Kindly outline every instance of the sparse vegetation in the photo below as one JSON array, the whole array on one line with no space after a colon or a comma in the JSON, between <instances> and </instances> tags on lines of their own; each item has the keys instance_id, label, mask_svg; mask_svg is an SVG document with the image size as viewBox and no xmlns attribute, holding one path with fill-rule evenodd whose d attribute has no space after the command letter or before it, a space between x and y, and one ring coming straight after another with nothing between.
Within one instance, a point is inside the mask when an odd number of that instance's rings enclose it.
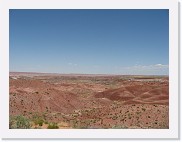
<instances>
[{"instance_id":1,"label":"sparse vegetation","mask_svg":"<svg viewBox=\"0 0 182 142\"><path fill-rule=\"evenodd\" d=\"M123 126L115 125L111 127L114 129L127 129L129 127L125 126Z\"/></svg>"},{"instance_id":2,"label":"sparse vegetation","mask_svg":"<svg viewBox=\"0 0 182 142\"><path fill-rule=\"evenodd\" d=\"M54 123L49 123L48 127L46 128L49 129L58 129L59 128L57 124L58 123L56 123L52 122Z\"/></svg>"},{"instance_id":3,"label":"sparse vegetation","mask_svg":"<svg viewBox=\"0 0 182 142\"><path fill-rule=\"evenodd\" d=\"M12 129L27 129L31 128L31 125L30 120L21 115L18 116L10 117L9 128Z\"/></svg>"},{"instance_id":4,"label":"sparse vegetation","mask_svg":"<svg viewBox=\"0 0 182 142\"><path fill-rule=\"evenodd\" d=\"M44 117L37 114L34 114L32 120L35 124L36 125L42 126L44 122L44 119L41 117Z\"/></svg>"},{"instance_id":5,"label":"sparse vegetation","mask_svg":"<svg viewBox=\"0 0 182 142\"><path fill-rule=\"evenodd\" d=\"M168 121L168 110L169 108L166 99L168 95L168 82L162 83L153 81L147 82L136 78L140 81L135 81L135 78L131 76L127 77L123 76L100 76L93 77L87 76L70 76L45 76L36 76L31 78L31 82L29 79L21 79L21 77L16 80L10 81L10 122L9 124L11 129L15 128L19 129L23 128L24 129L32 128L39 129L45 128L52 129L64 128L83 129L106 129L111 128L116 129L139 128L169 128ZM161 96L159 99L159 92L166 94L164 100ZM152 104L152 98L155 99L156 104ZM23 116L17 117L20 113ZM16 81L16 85L12 84Z\"/></svg>"},{"instance_id":6,"label":"sparse vegetation","mask_svg":"<svg viewBox=\"0 0 182 142\"><path fill-rule=\"evenodd\" d=\"M143 111L146 111L146 108L142 108Z\"/></svg>"}]
</instances>

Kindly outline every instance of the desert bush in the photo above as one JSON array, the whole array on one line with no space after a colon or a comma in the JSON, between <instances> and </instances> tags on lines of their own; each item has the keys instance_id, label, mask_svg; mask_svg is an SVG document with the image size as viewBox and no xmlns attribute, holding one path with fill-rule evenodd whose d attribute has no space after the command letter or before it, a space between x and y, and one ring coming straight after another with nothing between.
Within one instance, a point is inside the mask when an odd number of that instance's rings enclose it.
<instances>
[{"instance_id":1,"label":"desert bush","mask_svg":"<svg viewBox=\"0 0 182 142\"><path fill-rule=\"evenodd\" d=\"M33 121L35 124L36 125L42 126L44 122L44 120L40 118L36 118L38 119L34 119Z\"/></svg>"},{"instance_id":2,"label":"desert bush","mask_svg":"<svg viewBox=\"0 0 182 142\"><path fill-rule=\"evenodd\" d=\"M40 126L42 126L44 122L44 120L43 119L39 119L35 122Z\"/></svg>"},{"instance_id":3,"label":"desert bush","mask_svg":"<svg viewBox=\"0 0 182 142\"><path fill-rule=\"evenodd\" d=\"M57 124L58 123L56 123L52 122L54 123L49 123L48 127L46 128L49 129L58 129L59 128Z\"/></svg>"},{"instance_id":4,"label":"desert bush","mask_svg":"<svg viewBox=\"0 0 182 142\"><path fill-rule=\"evenodd\" d=\"M143 108L141 109L144 111L147 109Z\"/></svg>"},{"instance_id":5,"label":"desert bush","mask_svg":"<svg viewBox=\"0 0 182 142\"><path fill-rule=\"evenodd\" d=\"M116 125L112 126L112 129L127 129L129 127L123 126Z\"/></svg>"},{"instance_id":6,"label":"desert bush","mask_svg":"<svg viewBox=\"0 0 182 142\"><path fill-rule=\"evenodd\" d=\"M10 117L9 124L9 128L12 129L26 129L31 128L31 125L30 120L21 115L18 116Z\"/></svg>"},{"instance_id":7,"label":"desert bush","mask_svg":"<svg viewBox=\"0 0 182 142\"><path fill-rule=\"evenodd\" d=\"M43 116L37 115L39 114L34 114L32 118L32 120L35 124L36 125L42 126L44 122Z\"/></svg>"}]
</instances>

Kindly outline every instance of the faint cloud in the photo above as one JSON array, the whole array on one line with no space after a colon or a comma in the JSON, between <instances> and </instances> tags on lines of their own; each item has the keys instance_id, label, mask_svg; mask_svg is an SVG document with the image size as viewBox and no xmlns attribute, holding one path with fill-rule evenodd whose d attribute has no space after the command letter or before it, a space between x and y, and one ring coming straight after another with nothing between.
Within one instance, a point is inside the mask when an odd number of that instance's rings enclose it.
<instances>
[{"instance_id":1,"label":"faint cloud","mask_svg":"<svg viewBox=\"0 0 182 142\"><path fill-rule=\"evenodd\" d=\"M157 64L154 66L162 66L162 64Z\"/></svg>"},{"instance_id":2,"label":"faint cloud","mask_svg":"<svg viewBox=\"0 0 182 142\"><path fill-rule=\"evenodd\" d=\"M70 66L77 66L79 65L75 63L71 63L71 62L67 64Z\"/></svg>"},{"instance_id":3,"label":"faint cloud","mask_svg":"<svg viewBox=\"0 0 182 142\"><path fill-rule=\"evenodd\" d=\"M153 65L138 65L127 67L123 67L127 69L136 68L144 68L148 69L155 68L168 68L169 66L170 65L157 64Z\"/></svg>"},{"instance_id":4,"label":"faint cloud","mask_svg":"<svg viewBox=\"0 0 182 142\"><path fill-rule=\"evenodd\" d=\"M155 65L137 65L126 67L121 67L120 70L122 73L127 74L142 74L140 75L144 74L142 75L149 74L168 74L169 65L157 64L153 64Z\"/></svg>"},{"instance_id":5,"label":"faint cloud","mask_svg":"<svg viewBox=\"0 0 182 142\"><path fill-rule=\"evenodd\" d=\"M169 68L169 65L157 64L153 66L163 68Z\"/></svg>"}]
</instances>

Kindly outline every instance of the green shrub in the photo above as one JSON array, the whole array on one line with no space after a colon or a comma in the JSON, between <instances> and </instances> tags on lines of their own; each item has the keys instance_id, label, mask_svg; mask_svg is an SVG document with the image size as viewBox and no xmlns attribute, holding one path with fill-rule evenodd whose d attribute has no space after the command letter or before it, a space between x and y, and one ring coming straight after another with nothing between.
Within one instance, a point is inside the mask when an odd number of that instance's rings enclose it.
<instances>
[{"instance_id":1,"label":"green shrub","mask_svg":"<svg viewBox=\"0 0 182 142\"><path fill-rule=\"evenodd\" d=\"M42 119L38 119L35 124L37 125L38 124L40 126L42 126L44 122L44 120Z\"/></svg>"},{"instance_id":2,"label":"green shrub","mask_svg":"<svg viewBox=\"0 0 182 142\"><path fill-rule=\"evenodd\" d=\"M35 124L36 125L42 126L44 122L44 119L41 117L44 117L37 114L34 114L32 120L33 118L33 121Z\"/></svg>"},{"instance_id":3,"label":"green shrub","mask_svg":"<svg viewBox=\"0 0 182 142\"><path fill-rule=\"evenodd\" d=\"M9 128L12 129L26 129L31 128L30 120L21 115L13 117L10 117L9 124Z\"/></svg>"},{"instance_id":4,"label":"green shrub","mask_svg":"<svg viewBox=\"0 0 182 142\"><path fill-rule=\"evenodd\" d=\"M147 109L143 108L141 109L144 111Z\"/></svg>"},{"instance_id":5,"label":"green shrub","mask_svg":"<svg viewBox=\"0 0 182 142\"><path fill-rule=\"evenodd\" d=\"M49 123L48 127L46 128L51 129L58 129L59 128L57 124L58 123Z\"/></svg>"},{"instance_id":6,"label":"green shrub","mask_svg":"<svg viewBox=\"0 0 182 142\"><path fill-rule=\"evenodd\" d=\"M111 127L113 128L111 129L127 129L129 127L117 125L115 125Z\"/></svg>"}]
</instances>

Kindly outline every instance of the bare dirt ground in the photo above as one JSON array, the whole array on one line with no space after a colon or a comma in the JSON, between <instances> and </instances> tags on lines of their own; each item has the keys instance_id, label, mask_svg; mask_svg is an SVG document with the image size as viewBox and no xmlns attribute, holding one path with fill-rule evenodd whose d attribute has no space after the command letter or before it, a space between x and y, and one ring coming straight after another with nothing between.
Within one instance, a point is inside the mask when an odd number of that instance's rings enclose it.
<instances>
[{"instance_id":1,"label":"bare dirt ground","mask_svg":"<svg viewBox=\"0 0 182 142\"><path fill-rule=\"evenodd\" d=\"M9 94L10 100L9 104L10 108L10 117L19 116L21 115L31 121L31 128L41 128L46 129L51 124L55 124L59 129L82 128L96 129L111 128L116 128L120 129L125 128L137 129L135 128L154 129L169 129L169 80L167 76L135 76L91 75L75 75L49 74L27 73L10 73L10 90ZM42 124L39 124L41 120Z\"/></svg>"}]
</instances>

